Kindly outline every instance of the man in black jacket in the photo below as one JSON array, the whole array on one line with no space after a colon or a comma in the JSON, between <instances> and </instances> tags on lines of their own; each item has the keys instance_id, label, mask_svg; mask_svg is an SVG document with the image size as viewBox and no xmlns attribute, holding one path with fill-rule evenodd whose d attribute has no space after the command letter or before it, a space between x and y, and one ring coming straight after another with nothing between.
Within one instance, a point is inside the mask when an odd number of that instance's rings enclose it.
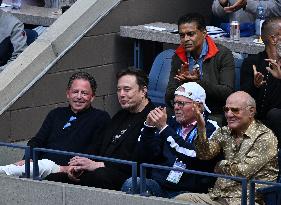
<instances>
[{"instance_id":1,"label":"man in black jacket","mask_svg":"<svg viewBox=\"0 0 281 205\"><path fill-rule=\"evenodd\" d=\"M262 39L265 45L265 51L259 53L254 55L249 55L249 57L243 62L241 70L241 89L247 92L256 100L257 108L257 119L261 120L268 127L273 130L278 139L279 147L280 149L281 135L281 128L280 124L281 116L281 98L280 94L281 86L281 80L277 78L271 73L274 68L281 65L281 61L280 50L278 53L278 42L280 45L281 37L281 17L273 17L268 19L263 23L262 30Z\"/></svg>"},{"instance_id":2,"label":"man in black jacket","mask_svg":"<svg viewBox=\"0 0 281 205\"><path fill-rule=\"evenodd\" d=\"M98 149L98 143L101 132L104 130L110 119L109 115L105 112L92 107L91 104L95 97L95 93L97 85L95 79L87 73L83 72L79 72L72 75L68 83L66 94L69 103L69 107L60 107L50 111L37 134L26 143L32 148L36 147L81 153L96 153ZM53 154L44 152L39 155L39 159L49 159L59 165L66 165L71 157L69 156ZM21 165L25 162L21 161L16 164Z\"/></svg>"},{"instance_id":3,"label":"man in black jacket","mask_svg":"<svg viewBox=\"0 0 281 205\"><path fill-rule=\"evenodd\" d=\"M132 161L139 161L139 152L137 144L141 129L148 113L154 108L154 106L147 97L147 92L148 78L141 70L126 70L117 74L117 81L118 79L117 90L118 100L122 108L117 114L115 114L102 136L103 140L98 154L105 157L114 158ZM81 157L75 156L70 160L69 164L72 168L68 170L68 176L64 173L59 173L50 175L46 178L49 180L64 182L109 189L120 190L122 184L131 174L131 166L108 162L100 162Z\"/></svg>"}]
</instances>

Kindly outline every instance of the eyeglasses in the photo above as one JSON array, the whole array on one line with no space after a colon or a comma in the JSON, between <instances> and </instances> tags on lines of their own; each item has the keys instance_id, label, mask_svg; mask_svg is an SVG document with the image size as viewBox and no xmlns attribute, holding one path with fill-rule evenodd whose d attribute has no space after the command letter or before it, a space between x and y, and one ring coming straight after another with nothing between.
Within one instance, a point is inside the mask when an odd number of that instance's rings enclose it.
<instances>
[{"instance_id":1,"label":"eyeglasses","mask_svg":"<svg viewBox=\"0 0 281 205\"><path fill-rule=\"evenodd\" d=\"M230 111L235 115L238 115L239 114L241 110L248 108L246 107L251 107L249 105L245 107L230 107L224 106L223 109L224 112L227 113Z\"/></svg>"},{"instance_id":2,"label":"eyeglasses","mask_svg":"<svg viewBox=\"0 0 281 205\"><path fill-rule=\"evenodd\" d=\"M189 102L181 101L174 101L173 104L174 108L176 104L177 105L179 105L177 106L181 108L184 107L186 105L194 103L190 101Z\"/></svg>"}]
</instances>

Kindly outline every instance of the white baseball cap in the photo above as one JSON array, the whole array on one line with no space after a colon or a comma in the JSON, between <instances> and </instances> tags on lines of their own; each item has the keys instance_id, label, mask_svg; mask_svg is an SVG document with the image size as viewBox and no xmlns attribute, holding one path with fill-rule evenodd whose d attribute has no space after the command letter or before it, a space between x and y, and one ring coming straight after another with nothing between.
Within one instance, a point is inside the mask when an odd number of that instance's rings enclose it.
<instances>
[{"instance_id":1,"label":"white baseball cap","mask_svg":"<svg viewBox=\"0 0 281 205\"><path fill-rule=\"evenodd\" d=\"M197 83L195 82L187 82L189 83L185 83L178 87L175 92L175 95L183 96L188 98L196 102L203 103L204 107L207 112L211 113L210 109L207 106L205 102L206 96L205 90Z\"/></svg>"}]
</instances>

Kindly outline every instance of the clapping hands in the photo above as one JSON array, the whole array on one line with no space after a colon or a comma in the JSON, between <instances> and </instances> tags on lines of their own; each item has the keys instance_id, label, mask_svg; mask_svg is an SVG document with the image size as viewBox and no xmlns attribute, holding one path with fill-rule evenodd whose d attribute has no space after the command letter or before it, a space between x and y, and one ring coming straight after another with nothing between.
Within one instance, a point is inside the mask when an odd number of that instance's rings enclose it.
<instances>
[{"instance_id":1,"label":"clapping hands","mask_svg":"<svg viewBox=\"0 0 281 205\"><path fill-rule=\"evenodd\" d=\"M151 110L147 117L146 122L147 125L150 126L155 126L156 128L160 130L166 126L167 124L167 115L166 108L165 108L158 107L153 110Z\"/></svg>"},{"instance_id":2,"label":"clapping hands","mask_svg":"<svg viewBox=\"0 0 281 205\"><path fill-rule=\"evenodd\" d=\"M192 82L196 81L200 79L200 72L199 68L195 69L191 70L193 71L188 71L187 64L182 64L181 66L181 70L179 72L174 78L175 79L182 83L188 82Z\"/></svg>"},{"instance_id":3,"label":"clapping hands","mask_svg":"<svg viewBox=\"0 0 281 205\"><path fill-rule=\"evenodd\" d=\"M247 0L237 0L233 5L224 7L224 11L227 13L231 13L239 10L242 8L246 8L245 7L247 4Z\"/></svg>"},{"instance_id":4,"label":"clapping hands","mask_svg":"<svg viewBox=\"0 0 281 205\"><path fill-rule=\"evenodd\" d=\"M266 67L266 70L271 73L272 76L278 79L281 79L281 67L276 60L270 59L265 59L265 61L269 62L269 66ZM254 83L255 87L259 88L260 87L266 83L266 81L264 79L264 75L262 73L258 72L255 65L253 65L254 79Z\"/></svg>"},{"instance_id":5,"label":"clapping hands","mask_svg":"<svg viewBox=\"0 0 281 205\"><path fill-rule=\"evenodd\" d=\"M267 69L266 70L270 72L272 75L274 77L278 79L281 79L281 70L280 66L277 62L276 60L270 59L265 59L265 61L269 62L269 66L265 68Z\"/></svg>"}]
</instances>

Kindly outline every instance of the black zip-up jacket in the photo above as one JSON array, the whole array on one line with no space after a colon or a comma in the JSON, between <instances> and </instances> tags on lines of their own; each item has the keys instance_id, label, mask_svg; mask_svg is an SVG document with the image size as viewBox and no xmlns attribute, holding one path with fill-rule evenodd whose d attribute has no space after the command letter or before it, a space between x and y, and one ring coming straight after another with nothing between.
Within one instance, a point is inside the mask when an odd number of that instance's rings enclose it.
<instances>
[{"instance_id":1,"label":"black zip-up jacket","mask_svg":"<svg viewBox=\"0 0 281 205\"><path fill-rule=\"evenodd\" d=\"M101 133L102 133L110 120L108 113L91 107L83 111L76 114L68 107L61 107L50 111L43 123L41 127L36 136L29 140L30 141L26 144L32 147L36 147L59 150L80 153L93 154L97 154L98 147ZM72 156L59 155L47 153L42 153L39 155L39 159L49 159L60 165L67 165L68 161Z\"/></svg>"},{"instance_id":2,"label":"black zip-up jacket","mask_svg":"<svg viewBox=\"0 0 281 205\"><path fill-rule=\"evenodd\" d=\"M256 101L257 107L257 118L261 120L265 118L266 114L270 109L275 108L281 108L281 94L280 96L281 88L281 80L274 78L266 69L269 63L265 61L268 57L265 51L254 55L249 55L244 61L242 65L241 72L241 90L248 92ZM257 71L263 74L267 84L262 85L260 88L256 88L254 85L253 65L256 65Z\"/></svg>"}]
</instances>

